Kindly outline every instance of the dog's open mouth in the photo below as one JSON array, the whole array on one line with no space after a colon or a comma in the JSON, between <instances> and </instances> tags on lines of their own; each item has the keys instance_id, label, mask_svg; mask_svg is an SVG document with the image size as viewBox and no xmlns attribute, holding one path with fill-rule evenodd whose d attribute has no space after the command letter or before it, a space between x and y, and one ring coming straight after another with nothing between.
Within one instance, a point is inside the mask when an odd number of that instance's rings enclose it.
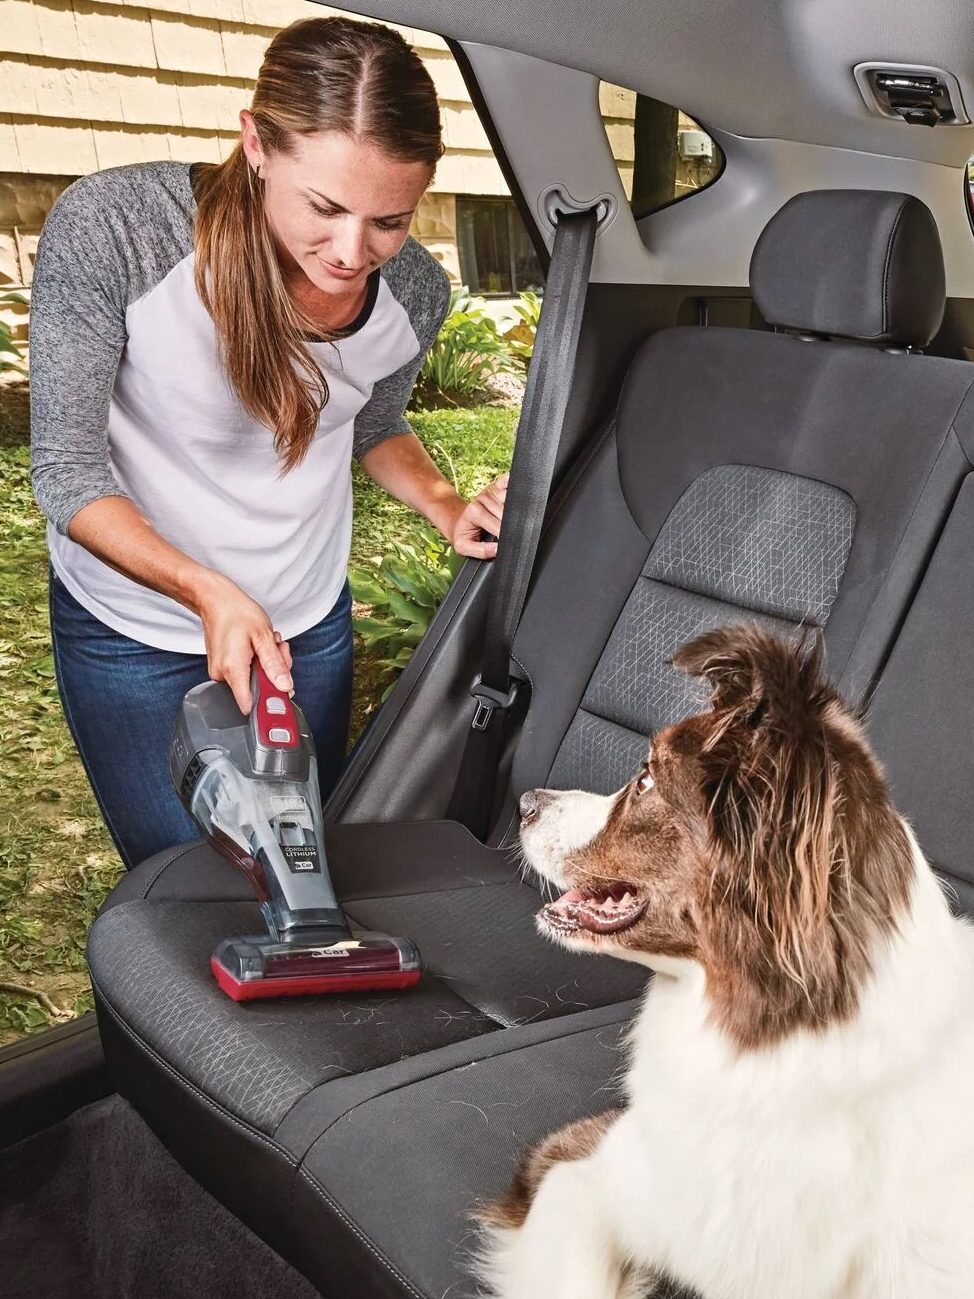
<instances>
[{"instance_id":1,"label":"dog's open mouth","mask_svg":"<svg viewBox=\"0 0 974 1299\"><path fill-rule=\"evenodd\" d=\"M621 882L610 886L570 890L554 901L544 906L540 913L541 919L552 928L563 933L572 933L582 930L595 934L614 934L626 930L636 923L645 912L647 903L639 898L632 885Z\"/></svg>"}]
</instances>

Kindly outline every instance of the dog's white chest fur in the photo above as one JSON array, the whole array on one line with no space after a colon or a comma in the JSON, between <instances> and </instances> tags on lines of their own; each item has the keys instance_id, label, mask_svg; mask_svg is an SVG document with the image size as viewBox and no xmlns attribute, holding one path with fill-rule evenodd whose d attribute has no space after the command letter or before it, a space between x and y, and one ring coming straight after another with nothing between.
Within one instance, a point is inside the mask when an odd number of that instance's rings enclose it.
<instances>
[{"instance_id":1,"label":"dog's white chest fur","mask_svg":"<svg viewBox=\"0 0 974 1299\"><path fill-rule=\"evenodd\" d=\"M595 951L648 965L657 975L631 1034L626 1108L564 1130L528 1158L508 1200L497 1205L485 1270L501 1299L636 1299L654 1274L695 1288L703 1299L974 1299L974 929L952 917L938 881L896 808L859 723L821 672L821 641L809 653L754 626L707 632L677 652L673 664L712 683L711 709L658 732L639 774L608 799L577 791L530 790L521 798L521 845L534 871L564 891L538 915L541 931L575 952Z\"/></svg>"},{"instance_id":2,"label":"dog's white chest fur","mask_svg":"<svg viewBox=\"0 0 974 1299\"><path fill-rule=\"evenodd\" d=\"M531 1299L543 1292L564 1299L630 1299L645 1293L646 1276L659 1269L697 1288L704 1299L970 1299L974 1294L974 953L974 930L950 917L929 868L920 860L910 916L868 989L854 1023L798 1035L763 1051L738 1053L710 1023L700 968L673 962L656 978L631 1036L632 1064L627 1078L628 1108L589 1158L561 1165L545 1177L523 1229L496 1232L488 1271L502 1299ZM639 1274L626 1273L626 1260L639 1266Z\"/></svg>"},{"instance_id":3,"label":"dog's white chest fur","mask_svg":"<svg viewBox=\"0 0 974 1299\"><path fill-rule=\"evenodd\" d=\"M763 1052L735 1055L708 1025L694 982L660 978L634 1031L629 1111L606 1140L605 1156L618 1185L619 1224L629 1249L652 1236L666 1247L673 1274L693 1281L705 1296L873 1299L974 1295L974 1143L969 1116L974 1072L974 932L945 916L939 896L915 899L916 920L865 997L859 1020L819 1036L806 1034ZM925 867L918 892L936 888Z\"/></svg>"}]
</instances>

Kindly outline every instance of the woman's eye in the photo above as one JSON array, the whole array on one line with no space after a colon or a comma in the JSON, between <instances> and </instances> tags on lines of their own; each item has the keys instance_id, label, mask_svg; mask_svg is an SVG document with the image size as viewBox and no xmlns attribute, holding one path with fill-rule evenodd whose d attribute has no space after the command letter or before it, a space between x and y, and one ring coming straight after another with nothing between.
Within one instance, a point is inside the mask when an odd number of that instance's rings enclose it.
<instances>
[{"instance_id":1,"label":"woman's eye","mask_svg":"<svg viewBox=\"0 0 974 1299\"><path fill-rule=\"evenodd\" d=\"M408 222L398 221L386 222L378 220L374 222L375 227L384 232L400 231L408 228ZM309 204L313 212L320 217L332 217L342 215L334 209L325 208L309 199Z\"/></svg>"}]
</instances>

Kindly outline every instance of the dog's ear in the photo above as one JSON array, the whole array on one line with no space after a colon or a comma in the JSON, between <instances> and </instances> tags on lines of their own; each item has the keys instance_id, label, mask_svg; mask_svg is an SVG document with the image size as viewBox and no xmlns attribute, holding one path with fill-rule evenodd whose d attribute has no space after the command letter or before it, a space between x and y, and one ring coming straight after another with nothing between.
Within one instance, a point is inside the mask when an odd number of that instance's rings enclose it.
<instances>
[{"instance_id":1,"label":"dog's ear","mask_svg":"<svg viewBox=\"0 0 974 1299\"><path fill-rule=\"evenodd\" d=\"M713 684L712 712L700 718L697 765L709 841L709 874L701 930L709 947L709 973L721 990L717 1000L726 1024L741 1042L760 1043L798 1025L817 1028L850 1013L870 960L870 934L886 926L905 903L912 866L909 845L878 768L854 719L821 673L822 640L782 641L756 626L738 626L702 635L675 654L673 664Z\"/></svg>"},{"instance_id":2,"label":"dog's ear","mask_svg":"<svg viewBox=\"0 0 974 1299\"><path fill-rule=\"evenodd\" d=\"M834 696L823 684L821 676L823 644L820 632L806 632L791 642L772 635L756 624L741 624L704 633L680 648L671 659L673 665L691 675L705 679L712 688L712 707L716 713L733 715L733 720L755 726L771 717L796 719L796 711L818 716Z\"/></svg>"}]
</instances>

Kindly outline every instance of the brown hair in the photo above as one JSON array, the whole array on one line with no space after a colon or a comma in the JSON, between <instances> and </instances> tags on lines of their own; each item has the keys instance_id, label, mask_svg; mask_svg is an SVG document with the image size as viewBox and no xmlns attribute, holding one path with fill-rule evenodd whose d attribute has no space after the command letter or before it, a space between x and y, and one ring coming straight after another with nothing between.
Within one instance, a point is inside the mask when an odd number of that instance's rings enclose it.
<instances>
[{"instance_id":1,"label":"brown hair","mask_svg":"<svg viewBox=\"0 0 974 1299\"><path fill-rule=\"evenodd\" d=\"M908 836L893 806L881 771L858 725L822 672L823 640L792 645L755 627L738 626L704 634L675 653L673 663L691 675L705 678L713 688L712 712L686 725L703 725L703 741L697 756L708 823L712 868L704 906L710 989L724 1027L744 1046L770 1041L797 1027L817 1029L854 1015L864 983L871 971L877 939L886 941L907 909L914 870Z\"/></svg>"},{"instance_id":2,"label":"brown hair","mask_svg":"<svg viewBox=\"0 0 974 1299\"><path fill-rule=\"evenodd\" d=\"M249 415L272 429L285 472L305 456L328 398L327 379L303 341L309 325L289 298L264 213L261 186L238 143L227 161L202 167L195 183L197 202L195 226L196 288L214 321L228 378ZM398 32L382 25L332 17L301 20L279 32L268 47L258 77L251 109L263 150L289 152L296 136L335 130L376 146L398 162L427 162L433 169L443 151L435 87L421 60ZM325 336L331 341L344 335L340 329Z\"/></svg>"}]
</instances>

